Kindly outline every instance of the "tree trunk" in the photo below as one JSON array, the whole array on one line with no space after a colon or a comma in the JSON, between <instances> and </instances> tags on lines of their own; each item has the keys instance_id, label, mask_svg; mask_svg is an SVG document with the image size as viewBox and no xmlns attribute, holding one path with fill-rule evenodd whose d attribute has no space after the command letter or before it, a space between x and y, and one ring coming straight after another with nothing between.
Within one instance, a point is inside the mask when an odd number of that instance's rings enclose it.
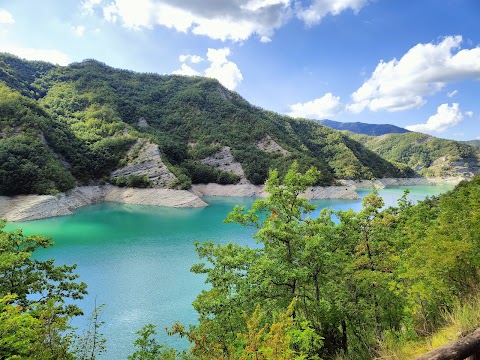
<instances>
[{"instance_id":1,"label":"tree trunk","mask_svg":"<svg viewBox=\"0 0 480 360\"><path fill-rule=\"evenodd\" d=\"M341 324L342 330L342 343L341 345L343 350L346 355L348 351L347 338L347 325L345 320L342 320Z\"/></svg>"}]
</instances>

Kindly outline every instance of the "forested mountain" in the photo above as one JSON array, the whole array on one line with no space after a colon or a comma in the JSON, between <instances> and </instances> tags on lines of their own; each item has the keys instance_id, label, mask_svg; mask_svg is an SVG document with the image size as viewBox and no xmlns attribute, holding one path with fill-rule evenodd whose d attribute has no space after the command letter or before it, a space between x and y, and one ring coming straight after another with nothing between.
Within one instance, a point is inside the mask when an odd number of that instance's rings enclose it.
<instances>
[{"instance_id":1,"label":"forested mountain","mask_svg":"<svg viewBox=\"0 0 480 360\"><path fill-rule=\"evenodd\" d=\"M432 136L415 132L410 132L402 134L388 134L377 137L350 133L351 137L360 142L369 149L386 159L404 164L409 166L422 175L429 176L461 175L465 173L478 173L480 164L480 150L477 148L464 142L436 138Z\"/></svg>"},{"instance_id":2,"label":"forested mountain","mask_svg":"<svg viewBox=\"0 0 480 360\"><path fill-rule=\"evenodd\" d=\"M317 184L332 184L338 178L404 177L413 175L413 171L405 166L390 163L342 133L317 124L313 121L294 119L261 109L250 104L237 94L226 89L217 81L209 78L135 73L131 71L115 69L92 59L62 67L36 61L25 61L9 54L0 54L0 194L47 193L65 190L75 185L103 182L131 185L189 188L191 183L204 182L235 183L244 180L258 185L264 182L270 168L277 168L282 175L295 160L303 171L313 165L322 172Z\"/></svg>"},{"instance_id":3,"label":"forested mountain","mask_svg":"<svg viewBox=\"0 0 480 360\"><path fill-rule=\"evenodd\" d=\"M340 122L326 119L324 120L315 120L321 124L327 126L336 130L344 130L349 131L355 133L373 136L378 136L386 134L395 133L406 133L410 131L408 130L394 125L386 124L371 124L359 122Z\"/></svg>"},{"instance_id":4,"label":"forested mountain","mask_svg":"<svg viewBox=\"0 0 480 360\"><path fill-rule=\"evenodd\" d=\"M473 146L480 147L480 140L469 140L471 141L466 141L466 143Z\"/></svg>"}]
</instances>

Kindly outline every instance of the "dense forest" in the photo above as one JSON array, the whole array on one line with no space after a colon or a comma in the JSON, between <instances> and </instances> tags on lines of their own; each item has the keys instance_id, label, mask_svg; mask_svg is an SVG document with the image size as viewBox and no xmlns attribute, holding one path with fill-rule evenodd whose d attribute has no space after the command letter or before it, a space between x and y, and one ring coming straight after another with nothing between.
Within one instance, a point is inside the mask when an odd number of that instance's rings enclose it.
<instances>
[{"instance_id":1,"label":"dense forest","mask_svg":"<svg viewBox=\"0 0 480 360\"><path fill-rule=\"evenodd\" d=\"M325 185L334 183L336 178L365 179L388 177L407 177L415 175L408 166L388 162L345 135L309 120L294 119L261 109L250 104L237 94L226 89L216 80L207 78L135 73L131 71L115 69L92 59L62 67L36 61L25 61L9 54L0 54L0 194L53 193L84 184L111 182L110 173L124 164L126 154L139 138L146 139L159 147L163 161L176 178L169 186L175 188L189 188L192 182L205 182L236 183L240 178L201 161L228 146L235 161L241 164L247 180L254 184L263 184L267 177L269 169L276 168L283 176L295 160L304 172L311 166L317 167L322 174L316 183ZM277 152L268 151L258 145L261 141L271 141L283 151Z\"/></svg>"},{"instance_id":2,"label":"dense forest","mask_svg":"<svg viewBox=\"0 0 480 360\"><path fill-rule=\"evenodd\" d=\"M478 173L480 166L480 150L472 143L436 138L432 136L415 132L409 132L401 134L386 134L382 136L370 136L350 133L351 137L360 142L366 147L387 160L404 164L412 168L418 173L424 176L443 176L462 175L465 173Z\"/></svg>"},{"instance_id":3,"label":"dense forest","mask_svg":"<svg viewBox=\"0 0 480 360\"><path fill-rule=\"evenodd\" d=\"M363 207L359 212L323 210L317 218L309 216L314 207L299 195L321 175L313 167L304 174L295 162L282 181L277 171L272 171L266 184L270 197L255 202L251 209L236 207L225 221L257 228L255 238L260 246L252 248L236 244L218 245L211 243L196 244L196 248L201 262L192 268L193 273L204 274L210 287L200 293L193 304L199 315L199 325L187 327L176 323L168 330L170 334L188 338L191 344L190 350L181 352L157 343L155 325L149 324L138 332L138 338L132 346L131 359L363 359L383 358L410 359L430 349L432 343L441 344L471 332L480 325L480 292L478 287L480 272L480 176L459 184L454 190L413 205L404 196L395 207L384 208L383 200L374 192L364 198ZM40 353L44 359L93 359L109 345L102 340L98 309L93 313L91 329L82 335L72 335L68 320L81 312L68 300L80 298L86 291L86 285L77 281L73 266L54 267L53 261L38 261L31 258L35 249L52 245L51 241L41 236L24 236L21 231L0 233L1 260L0 265L0 358L28 358ZM431 339L441 333L441 341Z\"/></svg>"}]
</instances>

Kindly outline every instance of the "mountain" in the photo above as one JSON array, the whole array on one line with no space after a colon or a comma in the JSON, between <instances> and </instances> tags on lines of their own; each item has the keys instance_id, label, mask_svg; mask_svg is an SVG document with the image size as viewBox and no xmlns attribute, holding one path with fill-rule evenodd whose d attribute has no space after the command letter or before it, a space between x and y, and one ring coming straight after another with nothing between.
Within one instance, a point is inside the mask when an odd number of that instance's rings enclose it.
<instances>
[{"instance_id":1,"label":"mountain","mask_svg":"<svg viewBox=\"0 0 480 360\"><path fill-rule=\"evenodd\" d=\"M351 137L360 142L369 149L386 159L404 164L413 168L420 174L426 176L444 176L457 175L465 173L478 173L480 161L480 149L460 141L442 139L416 132L410 132L401 134L388 134L380 136L370 136L350 133Z\"/></svg>"},{"instance_id":2,"label":"mountain","mask_svg":"<svg viewBox=\"0 0 480 360\"><path fill-rule=\"evenodd\" d=\"M480 140L471 140L469 141L465 141L465 143L466 143L473 146L480 147Z\"/></svg>"},{"instance_id":3,"label":"mountain","mask_svg":"<svg viewBox=\"0 0 480 360\"><path fill-rule=\"evenodd\" d=\"M409 132L409 130L392 125L388 124L372 124L357 122L349 122L347 123L329 120L325 119L326 120L315 120L321 124L327 126L336 130L344 130L359 134L374 136L378 136L386 134L395 133L405 133Z\"/></svg>"},{"instance_id":4,"label":"mountain","mask_svg":"<svg viewBox=\"0 0 480 360\"><path fill-rule=\"evenodd\" d=\"M315 165L323 174L318 184L328 185L342 178L404 177L413 175L413 171L405 166L390 163L342 133L308 120L294 119L255 107L235 93L226 89L216 80L207 78L135 73L131 71L115 69L95 60L87 60L64 67L36 61L25 61L9 54L0 54L0 194L45 193L63 191L76 185L110 182L122 186L189 188L191 183L214 182L223 184L240 182L263 183L267 177L269 168L277 168L282 175L295 160L302 170Z\"/></svg>"}]
</instances>

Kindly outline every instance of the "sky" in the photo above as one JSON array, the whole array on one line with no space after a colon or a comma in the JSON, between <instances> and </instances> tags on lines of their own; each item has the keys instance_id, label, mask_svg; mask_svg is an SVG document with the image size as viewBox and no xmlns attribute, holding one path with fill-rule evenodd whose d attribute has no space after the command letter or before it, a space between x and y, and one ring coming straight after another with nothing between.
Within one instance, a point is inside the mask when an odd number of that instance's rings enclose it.
<instances>
[{"instance_id":1,"label":"sky","mask_svg":"<svg viewBox=\"0 0 480 360\"><path fill-rule=\"evenodd\" d=\"M27 59L49 61L63 66L86 59L95 59L114 67L142 72L212 77L256 106L295 117L381 124L386 123L448 139L465 140L480 139L480 0L41 0L0 0L0 51L14 54Z\"/></svg>"}]
</instances>

